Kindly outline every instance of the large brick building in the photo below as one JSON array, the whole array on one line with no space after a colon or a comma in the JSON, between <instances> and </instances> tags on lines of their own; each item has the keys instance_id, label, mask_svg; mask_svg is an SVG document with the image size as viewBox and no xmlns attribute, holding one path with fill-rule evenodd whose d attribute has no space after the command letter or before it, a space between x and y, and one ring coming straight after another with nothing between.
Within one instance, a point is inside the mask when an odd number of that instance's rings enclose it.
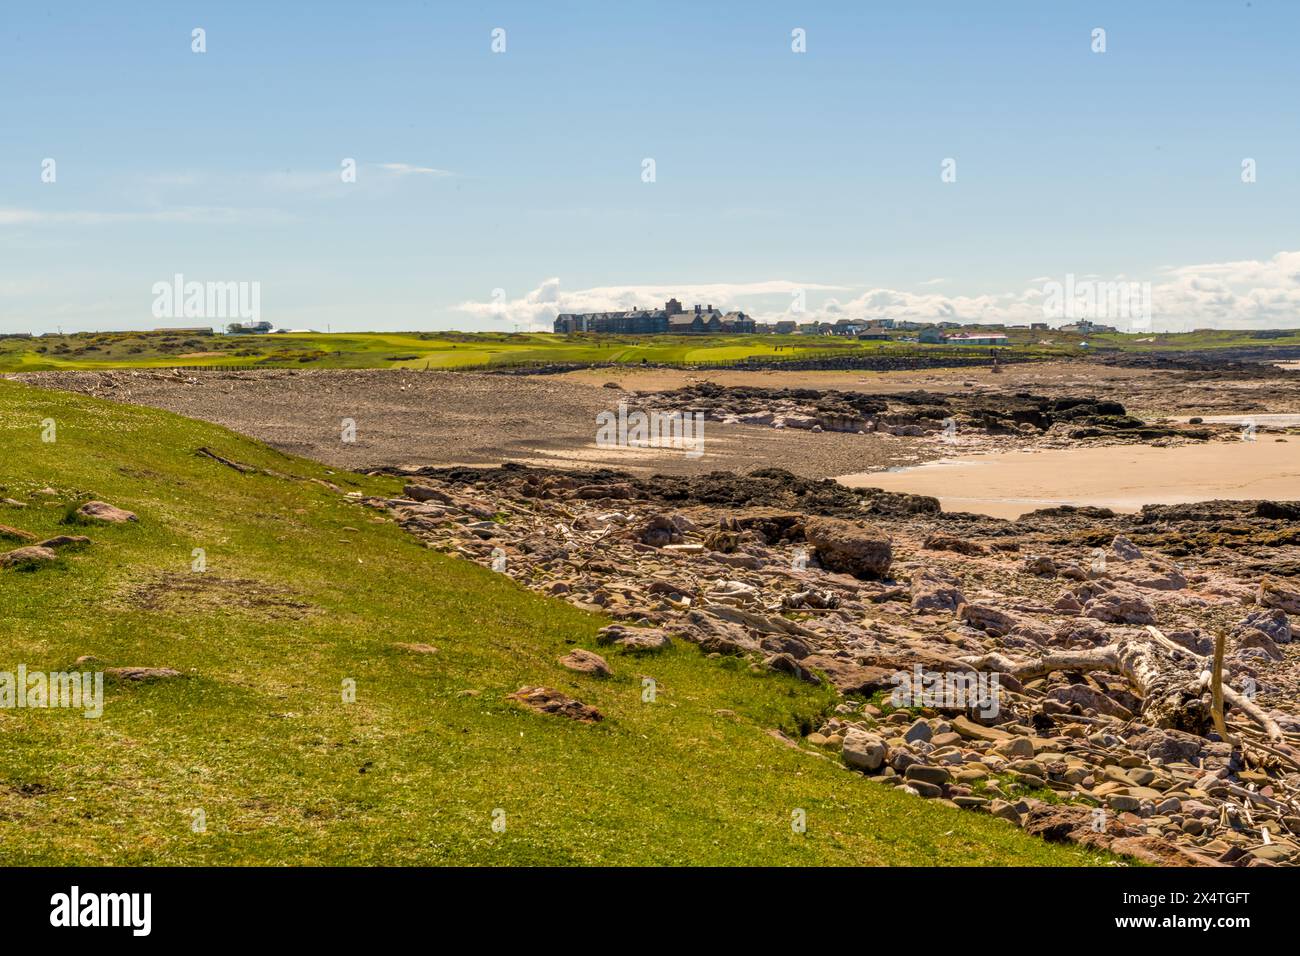
<instances>
[{"instance_id":1,"label":"large brick building","mask_svg":"<svg viewBox=\"0 0 1300 956\"><path fill-rule=\"evenodd\" d=\"M685 312L676 298L669 300L662 309L645 310L637 309L620 312L562 313L555 318L554 327L555 334L570 334L576 332L591 332L611 334L748 334L757 332L755 320L740 311L724 313L710 306L695 305L692 312Z\"/></svg>"}]
</instances>

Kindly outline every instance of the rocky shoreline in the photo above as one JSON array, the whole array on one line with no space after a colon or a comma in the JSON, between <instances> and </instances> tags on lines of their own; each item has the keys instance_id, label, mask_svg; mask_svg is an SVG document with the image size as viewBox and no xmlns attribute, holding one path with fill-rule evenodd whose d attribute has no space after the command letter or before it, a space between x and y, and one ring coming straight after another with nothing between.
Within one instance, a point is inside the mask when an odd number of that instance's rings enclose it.
<instances>
[{"instance_id":1,"label":"rocky shoreline","mask_svg":"<svg viewBox=\"0 0 1300 956\"><path fill-rule=\"evenodd\" d=\"M791 745L914 795L997 816L1050 840L1070 840L1158 863L1251 866L1300 864L1300 680L1289 615L1300 614L1300 503L1224 502L1148 507L1130 516L1093 508L1049 508L1012 521L941 512L936 499L799 478L785 471L644 478L613 470L563 471L508 465L498 468L389 468L407 480L404 496L363 502L386 512L429 546L492 567L523 585L610 617L601 639L608 652L651 654L677 641L836 688L840 704ZM1226 739L1215 729L1209 663L1217 635L1225 636ZM579 703L530 686L517 699L556 714L599 720ZM582 649L567 666L598 673L604 661L596 650ZM1028 399L999 418L1019 430L1018 414L1043 412ZM727 415L748 399L729 390ZM881 415L875 405L846 404L859 414ZM843 413L819 397L820 414Z\"/></svg>"},{"instance_id":2,"label":"rocky shoreline","mask_svg":"<svg viewBox=\"0 0 1300 956\"><path fill-rule=\"evenodd\" d=\"M920 390L884 394L826 389L743 386L726 387L702 381L676 390L637 394L629 401L647 412L675 412L704 415L704 419L728 425L748 425L819 432L878 433L901 437L942 436L956 444L969 434L1002 441L997 446L1067 447L1083 443L1143 443L1161 445L1238 437L1238 425L1163 420L1147 421L1130 414L1119 401L1092 396L1052 398L1027 392L951 394Z\"/></svg>"}]
</instances>

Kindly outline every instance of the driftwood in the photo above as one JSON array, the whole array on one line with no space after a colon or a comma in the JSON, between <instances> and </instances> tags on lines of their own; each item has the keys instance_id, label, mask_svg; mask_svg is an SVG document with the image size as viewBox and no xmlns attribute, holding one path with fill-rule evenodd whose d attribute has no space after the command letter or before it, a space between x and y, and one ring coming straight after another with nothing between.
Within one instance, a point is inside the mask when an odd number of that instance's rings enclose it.
<instances>
[{"instance_id":1,"label":"driftwood","mask_svg":"<svg viewBox=\"0 0 1300 956\"><path fill-rule=\"evenodd\" d=\"M1216 636L1214 646L1211 676L1212 682L1212 699L1213 703L1212 712L1216 729L1223 740L1231 740L1225 723L1222 671L1226 640L1221 630Z\"/></svg>"},{"instance_id":2,"label":"driftwood","mask_svg":"<svg viewBox=\"0 0 1300 956\"><path fill-rule=\"evenodd\" d=\"M1125 677L1142 702L1142 719L1154 727L1181 730L1204 737L1215 725L1213 662L1169 640L1156 627L1147 627L1144 631L1125 634L1105 647L1047 654L1039 660L1021 663L997 653L962 659L969 666L1008 673L1023 682L1061 671L1105 671ZM1222 699L1258 724L1275 746L1269 752L1277 753L1276 747L1285 745L1281 728L1261 708L1220 680L1218 684ZM1284 751L1278 754L1295 763L1296 757ZM1225 727L1219 731L1225 740L1230 740Z\"/></svg>"}]
</instances>

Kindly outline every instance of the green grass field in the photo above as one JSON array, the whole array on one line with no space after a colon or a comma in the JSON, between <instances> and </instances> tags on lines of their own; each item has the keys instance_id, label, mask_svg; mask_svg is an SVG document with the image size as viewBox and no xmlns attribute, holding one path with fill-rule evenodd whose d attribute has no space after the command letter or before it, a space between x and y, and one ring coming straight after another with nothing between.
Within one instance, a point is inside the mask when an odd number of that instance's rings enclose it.
<instances>
[{"instance_id":1,"label":"green grass field","mask_svg":"<svg viewBox=\"0 0 1300 956\"><path fill-rule=\"evenodd\" d=\"M829 352L882 353L940 348L901 341L860 341L827 336L777 335L706 336L617 336L595 335L558 336L544 333L326 333L255 335L210 335L118 332L24 338L0 337L0 372L84 369L251 365L327 368L392 368L435 369L532 362L703 363L758 358L782 359ZM1291 331L1278 338L1260 339L1249 331L1203 331L1174 334L1103 333L1095 336L1010 329L1008 351L1037 357L1076 356L1102 349L1151 352L1277 345L1300 346L1300 331Z\"/></svg>"},{"instance_id":2,"label":"green grass field","mask_svg":"<svg viewBox=\"0 0 1300 956\"><path fill-rule=\"evenodd\" d=\"M67 671L81 655L94 655L93 668L136 665L175 668L183 676L150 683L109 682L98 720L64 709L0 711L0 864L1086 864L1111 862L1093 853L1038 842L999 820L923 802L840 769L835 760L785 745L768 731L798 732L833 703L829 693L779 674L756 675L734 660L708 659L688 645L651 659L608 653L615 676L605 681L571 674L555 662L572 645L593 649L601 618L524 590L502 575L433 551L314 478L366 493L393 493L395 481L334 472L204 423L161 412L0 382L0 496L30 503L24 509L0 504L0 523L38 534L87 533L93 544L37 571L0 570L0 670ZM599 708L607 719L593 726L525 711L503 698L525 683L556 687ZM93 496L137 512L138 524L86 527L65 524L68 507ZM200 447L279 473L246 475L194 453ZM433 644L438 653L419 655L393 647L400 642ZM656 701L642 702L642 676L657 681ZM807 833L792 832L794 810L807 814ZM195 548L206 550L207 571L192 570ZM355 680L356 702L343 701L343 681ZM45 420L55 421L55 442L41 441ZM504 833L491 826L498 809L506 814Z\"/></svg>"}]
</instances>

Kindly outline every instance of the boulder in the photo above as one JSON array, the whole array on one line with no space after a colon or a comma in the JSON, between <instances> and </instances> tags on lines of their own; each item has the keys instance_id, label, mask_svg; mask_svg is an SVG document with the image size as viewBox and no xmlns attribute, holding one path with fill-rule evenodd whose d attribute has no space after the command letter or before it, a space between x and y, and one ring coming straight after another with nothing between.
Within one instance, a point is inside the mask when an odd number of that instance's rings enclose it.
<instances>
[{"instance_id":1,"label":"boulder","mask_svg":"<svg viewBox=\"0 0 1300 956\"><path fill-rule=\"evenodd\" d=\"M846 659L819 654L814 654L802 659L802 666L822 672L829 682L842 694L868 694L895 686L893 679L896 671L880 667L858 664Z\"/></svg>"},{"instance_id":2,"label":"boulder","mask_svg":"<svg viewBox=\"0 0 1300 956\"><path fill-rule=\"evenodd\" d=\"M910 583L911 605L914 612L921 613L937 612L944 613L954 612L966 599L955 578L930 571L923 570L913 575Z\"/></svg>"},{"instance_id":3,"label":"boulder","mask_svg":"<svg viewBox=\"0 0 1300 956\"><path fill-rule=\"evenodd\" d=\"M864 579L877 579L886 577L892 563L892 551L890 539L878 529L862 524L841 519L814 516L805 522L805 536L815 549L822 566L829 570L842 572Z\"/></svg>"},{"instance_id":4,"label":"boulder","mask_svg":"<svg viewBox=\"0 0 1300 956\"><path fill-rule=\"evenodd\" d=\"M662 547L669 544L681 543L683 539L681 532L677 526L669 516L660 514L651 516L636 532L638 540L653 547Z\"/></svg>"},{"instance_id":5,"label":"boulder","mask_svg":"<svg viewBox=\"0 0 1300 956\"><path fill-rule=\"evenodd\" d=\"M431 501L449 505L454 504L454 498L444 490L431 486L409 483L404 486L403 494L409 499L420 502Z\"/></svg>"},{"instance_id":6,"label":"boulder","mask_svg":"<svg viewBox=\"0 0 1300 956\"><path fill-rule=\"evenodd\" d=\"M706 611L692 610L687 615L688 625L683 636L687 639L695 643L706 653L716 653L726 655L740 655L761 650L760 645L743 626L720 618Z\"/></svg>"},{"instance_id":7,"label":"boulder","mask_svg":"<svg viewBox=\"0 0 1300 956\"><path fill-rule=\"evenodd\" d=\"M543 687L524 686L506 698L538 713L561 716L583 723L594 723L603 719L603 715L596 709L564 694L555 689Z\"/></svg>"},{"instance_id":8,"label":"boulder","mask_svg":"<svg viewBox=\"0 0 1300 956\"><path fill-rule=\"evenodd\" d=\"M24 530L0 524L0 540L6 540L21 543L27 543L36 541L37 536Z\"/></svg>"},{"instance_id":9,"label":"boulder","mask_svg":"<svg viewBox=\"0 0 1300 956\"><path fill-rule=\"evenodd\" d=\"M1279 609L1288 614L1300 614L1300 591L1275 578L1265 577L1261 582L1257 599L1258 604L1266 608L1274 608Z\"/></svg>"},{"instance_id":10,"label":"boulder","mask_svg":"<svg viewBox=\"0 0 1300 956\"><path fill-rule=\"evenodd\" d=\"M1111 573L1114 579L1128 582L1137 587L1154 590L1181 590L1187 586L1187 578L1178 568L1169 562L1145 559L1133 559L1113 569Z\"/></svg>"},{"instance_id":11,"label":"boulder","mask_svg":"<svg viewBox=\"0 0 1300 956\"><path fill-rule=\"evenodd\" d=\"M1083 606L1076 595L1071 590L1065 590L1057 599L1053 605L1053 610L1065 614L1077 614L1083 611Z\"/></svg>"},{"instance_id":12,"label":"boulder","mask_svg":"<svg viewBox=\"0 0 1300 956\"><path fill-rule=\"evenodd\" d=\"M821 684L821 679L817 674L803 666L792 654L782 652L773 655L765 660L764 665L774 671L788 674L806 682L814 684Z\"/></svg>"},{"instance_id":13,"label":"boulder","mask_svg":"<svg viewBox=\"0 0 1300 956\"><path fill-rule=\"evenodd\" d=\"M931 741L933 735L932 730L927 721L922 718L918 718L908 727L903 736L906 741L910 743L919 741L926 742Z\"/></svg>"},{"instance_id":14,"label":"boulder","mask_svg":"<svg viewBox=\"0 0 1300 956\"><path fill-rule=\"evenodd\" d=\"M1026 573L1038 576L1049 577L1055 577L1058 571L1055 561L1050 557L1043 555L1029 555L1023 561L1022 568Z\"/></svg>"},{"instance_id":15,"label":"boulder","mask_svg":"<svg viewBox=\"0 0 1300 956\"><path fill-rule=\"evenodd\" d=\"M1245 619L1236 626L1235 631L1239 634L1247 630L1260 631L1274 642L1280 644L1291 643L1292 632L1287 614L1279 608L1272 609L1260 609L1250 612Z\"/></svg>"},{"instance_id":16,"label":"boulder","mask_svg":"<svg viewBox=\"0 0 1300 956\"><path fill-rule=\"evenodd\" d=\"M57 555L52 549L38 546L27 546L0 554L0 567L12 568L21 570L34 569L57 559Z\"/></svg>"},{"instance_id":17,"label":"boulder","mask_svg":"<svg viewBox=\"0 0 1300 956\"><path fill-rule=\"evenodd\" d=\"M598 643L614 645L624 650L636 652L653 652L663 650L671 646L671 640L664 631L653 628L630 628L620 624L613 624L601 629L598 633Z\"/></svg>"},{"instance_id":18,"label":"boulder","mask_svg":"<svg viewBox=\"0 0 1300 956\"><path fill-rule=\"evenodd\" d=\"M941 786L951 781L951 773L944 767L917 763L909 766L905 772L905 778L910 782L920 782L934 786Z\"/></svg>"},{"instance_id":19,"label":"boulder","mask_svg":"<svg viewBox=\"0 0 1300 956\"><path fill-rule=\"evenodd\" d=\"M1155 609L1136 588L1130 585L1123 585L1097 594L1089 599L1084 606L1082 615L1104 622L1137 625L1148 625L1156 623Z\"/></svg>"},{"instance_id":20,"label":"boulder","mask_svg":"<svg viewBox=\"0 0 1300 956\"><path fill-rule=\"evenodd\" d=\"M846 732L842 746L842 760L849 768L870 772L878 771L884 763L888 752L886 744L881 738L856 727L852 727Z\"/></svg>"},{"instance_id":21,"label":"boulder","mask_svg":"<svg viewBox=\"0 0 1300 956\"><path fill-rule=\"evenodd\" d=\"M597 654L580 648L576 648L558 660L559 664L572 671L598 677L608 677L613 673L604 658Z\"/></svg>"},{"instance_id":22,"label":"boulder","mask_svg":"<svg viewBox=\"0 0 1300 956\"><path fill-rule=\"evenodd\" d=\"M138 521L135 514L102 501L92 500L77 508L75 514L83 519L115 524Z\"/></svg>"},{"instance_id":23,"label":"boulder","mask_svg":"<svg viewBox=\"0 0 1300 956\"><path fill-rule=\"evenodd\" d=\"M1213 652L1214 638L1199 628L1190 628L1169 632L1166 636L1175 643L1198 655L1207 656Z\"/></svg>"},{"instance_id":24,"label":"boulder","mask_svg":"<svg viewBox=\"0 0 1300 956\"><path fill-rule=\"evenodd\" d=\"M1272 660L1276 661L1281 660L1283 656L1276 644L1264 631L1251 628L1247 628L1234 634L1236 649L1248 649L1253 648L1261 650Z\"/></svg>"},{"instance_id":25,"label":"boulder","mask_svg":"<svg viewBox=\"0 0 1300 956\"><path fill-rule=\"evenodd\" d=\"M958 618L971 626L995 636L1003 636L1025 622L1019 617L986 605L967 603L962 605L958 611Z\"/></svg>"},{"instance_id":26,"label":"boulder","mask_svg":"<svg viewBox=\"0 0 1300 956\"><path fill-rule=\"evenodd\" d=\"M1122 561L1132 561L1142 558L1143 552L1126 536L1119 534L1114 537L1110 546L1113 554Z\"/></svg>"},{"instance_id":27,"label":"boulder","mask_svg":"<svg viewBox=\"0 0 1300 956\"><path fill-rule=\"evenodd\" d=\"M79 535L57 535L39 543L39 547L47 548L51 550L68 549L76 549L88 546L91 542L88 537Z\"/></svg>"},{"instance_id":28,"label":"boulder","mask_svg":"<svg viewBox=\"0 0 1300 956\"><path fill-rule=\"evenodd\" d=\"M969 556L984 555L989 550L981 544L951 535L936 532L929 535L922 544L923 549L948 551Z\"/></svg>"},{"instance_id":29,"label":"boulder","mask_svg":"<svg viewBox=\"0 0 1300 956\"><path fill-rule=\"evenodd\" d=\"M1122 720L1130 720L1134 715L1106 694L1086 684L1074 684L1051 689L1045 695L1047 699L1056 700L1066 704L1078 704L1081 708L1090 709L1101 715L1116 717Z\"/></svg>"}]
</instances>

